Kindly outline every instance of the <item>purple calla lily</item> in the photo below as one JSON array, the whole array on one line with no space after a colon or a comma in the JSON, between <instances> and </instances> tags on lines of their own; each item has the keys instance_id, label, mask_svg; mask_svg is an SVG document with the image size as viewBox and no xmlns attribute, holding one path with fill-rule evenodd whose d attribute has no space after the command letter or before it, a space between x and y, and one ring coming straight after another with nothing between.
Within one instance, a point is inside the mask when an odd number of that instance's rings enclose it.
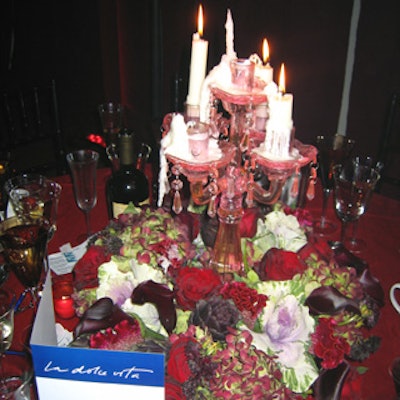
<instances>
[{"instance_id":1,"label":"purple calla lily","mask_svg":"<svg viewBox=\"0 0 400 400\"><path fill-rule=\"evenodd\" d=\"M176 311L174 303L174 293L165 285L149 280L138 285L133 291L131 298L132 303L141 305L147 302L154 304L159 314L160 322L169 334L172 332L175 327L177 319Z\"/></svg>"}]
</instances>

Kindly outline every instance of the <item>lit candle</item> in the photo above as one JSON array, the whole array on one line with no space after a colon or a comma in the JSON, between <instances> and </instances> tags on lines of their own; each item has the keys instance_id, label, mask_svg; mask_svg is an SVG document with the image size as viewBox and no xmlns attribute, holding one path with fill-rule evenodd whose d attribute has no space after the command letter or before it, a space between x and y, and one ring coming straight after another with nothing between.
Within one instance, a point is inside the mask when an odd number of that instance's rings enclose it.
<instances>
[{"instance_id":1,"label":"lit candle","mask_svg":"<svg viewBox=\"0 0 400 400\"><path fill-rule=\"evenodd\" d=\"M190 69L189 90L187 98L187 104L193 106L200 106L201 87L206 75L206 71L208 50L208 41L201 38L203 31L203 10L200 4L198 15L198 31L194 33L192 38L191 61Z\"/></svg>"},{"instance_id":2,"label":"lit candle","mask_svg":"<svg viewBox=\"0 0 400 400\"><path fill-rule=\"evenodd\" d=\"M284 125L292 125L292 117L293 99L293 95L286 93L285 82L285 68L282 62L279 79L279 93L276 97L277 101L273 103L275 107L277 107L276 114L279 118L280 122Z\"/></svg>"},{"instance_id":3,"label":"lit candle","mask_svg":"<svg viewBox=\"0 0 400 400\"><path fill-rule=\"evenodd\" d=\"M53 295L54 309L57 316L63 319L69 319L75 317L74 301L72 297L73 289L72 282L68 281L58 281L53 284Z\"/></svg>"},{"instance_id":4,"label":"lit candle","mask_svg":"<svg viewBox=\"0 0 400 400\"><path fill-rule=\"evenodd\" d=\"M266 38L264 38L262 47L263 61L263 63L265 64L256 66L256 76L267 84L271 83L273 79L273 68L270 66L269 61L269 49L268 42Z\"/></svg>"},{"instance_id":5,"label":"lit candle","mask_svg":"<svg viewBox=\"0 0 400 400\"><path fill-rule=\"evenodd\" d=\"M256 64L255 75L256 77L267 85L273 81L273 69L269 63L269 46L266 38L264 38L262 46L263 65L260 63ZM268 116L268 108L267 103L262 103L256 107L255 112L256 116L255 123L255 128L260 131L266 131L266 123Z\"/></svg>"},{"instance_id":6,"label":"lit candle","mask_svg":"<svg viewBox=\"0 0 400 400\"><path fill-rule=\"evenodd\" d=\"M289 157L293 125L292 117L293 99L293 95L285 93L285 70L284 65L282 63L279 80L279 93L269 99L269 119L267 123L265 145L266 152L276 158L280 158L284 159Z\"/></svg>"}]
</instances>

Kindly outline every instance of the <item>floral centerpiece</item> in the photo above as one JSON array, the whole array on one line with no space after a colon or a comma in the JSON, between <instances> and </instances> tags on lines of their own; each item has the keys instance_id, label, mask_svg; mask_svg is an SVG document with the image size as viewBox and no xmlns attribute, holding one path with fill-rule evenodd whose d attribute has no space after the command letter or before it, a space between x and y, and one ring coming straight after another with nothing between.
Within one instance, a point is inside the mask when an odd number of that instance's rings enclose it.
<instances>
[{"instance_id":1,"label":"floral centerpiece","mask_svg":"<svg viewBox=\"0 0 400 400\"><path fill-rule=\"evenodd\" d=\"M309 219L304 210L277 209L262 216L257 210L249 210L243 219L242 234L245 274L226 282L208 266L209 250L199 234L199 220L194 214L173 217L162 209L155 210L130 208L90 240L87 252L74 268L76 310L81 318L75 330L73 344L106 349L164 351L166 355L166 399L271 399L336 398L346 376L356 377L355 372L362 372L361 362L379 347L379 339L370 333L376 322L384 299L379 282L371 276L367 265L340 246L331 246L309 234Z\"/></svg>"}]
</instances>

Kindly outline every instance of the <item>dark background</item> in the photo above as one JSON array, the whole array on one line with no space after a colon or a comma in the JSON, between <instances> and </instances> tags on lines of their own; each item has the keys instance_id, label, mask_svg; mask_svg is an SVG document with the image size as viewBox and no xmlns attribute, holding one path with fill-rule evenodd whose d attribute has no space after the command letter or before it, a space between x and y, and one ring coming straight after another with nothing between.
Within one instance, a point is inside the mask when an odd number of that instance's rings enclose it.
<instances>
[{"instance_id":1,"label":"dark background","mask_svg":"<svg viewBox=\"0 0 400 400\"><path fill-rule=\"evenodd\" d=\"M57 83L63 131L69 148L81 146L87 133L100 132L97 105L107 100L120 101L128 110L126 124L135 130L139 140L146 141L155 147L160 137L159 124L163 115L180 107L186 96L190 57L191 37L196 30L198 1L188 0L149 0L145 1L117 0L54 1L50 0L5 0L1 4L0 86L5 87L26 82L37 82L55 78ZM286 89L294 95L294 120L297 138L309 144L317 134L332 134L336 132L340 109L351 15L353 2L349 0L204 0L204 36L209 42L208 69L218 64L225 49L225 24L227 7L231 9L235 28L235 50L241 58L256 52L261 55L261 44L263 37L268 37L275 80L281 63L286 62ZM351 91L347 133L342 131L357 141L357 152L375 156L378 150L391 93L400 90L400 25L398 21L400 4L398 0L362 0L357 40L355 68ZM15 51L10 69L9 48L12 28L15 32ZM176 90L175 78L180 78L179 91Z\"/></svg>"}]
</instances>

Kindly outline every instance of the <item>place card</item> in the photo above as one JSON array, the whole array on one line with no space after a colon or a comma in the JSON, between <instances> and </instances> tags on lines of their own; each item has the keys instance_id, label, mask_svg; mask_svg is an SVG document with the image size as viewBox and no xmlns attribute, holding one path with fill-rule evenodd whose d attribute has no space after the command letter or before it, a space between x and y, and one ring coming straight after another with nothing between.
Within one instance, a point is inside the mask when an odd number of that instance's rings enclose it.
<instances>
[{"instance_id":1,"label":"place card","mask_svg":"<svg viewBox=\"0 0 400 400\"><path fill-rule=\"evenodd\" d=\"M87 241L86 241L73 248L70 243L65 244L60 247L61 252L54 253L48 256L49 264L50 268L55 274L60 275L71 273L76 263L85 253L87 249Z\"/></svg>"}]
</instances>

